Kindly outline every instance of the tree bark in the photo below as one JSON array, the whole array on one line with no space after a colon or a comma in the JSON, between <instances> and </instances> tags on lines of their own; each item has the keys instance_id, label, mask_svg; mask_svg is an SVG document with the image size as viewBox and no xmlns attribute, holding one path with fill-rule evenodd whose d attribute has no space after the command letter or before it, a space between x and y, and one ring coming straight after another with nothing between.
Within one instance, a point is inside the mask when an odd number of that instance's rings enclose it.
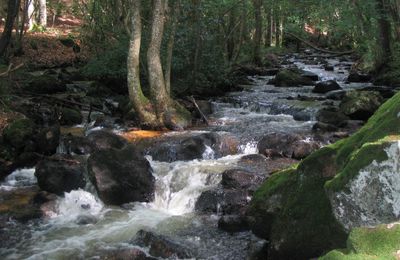
<instances>
[{"instance_id":1,"label":"tree bark","mask_svg":"<svg viewBox=\"0 0 400 260\"><path fill-rule=\"evenodd\" d=\"M255 29L253 53L253 60L256 65L262 65L261 58L261 51L262 31L262 17L261 12L262 4L262 0L253 0L254 11L255 19Z\"/></svg>"},{"instance_id":2,"label":"tree bark","mask_svg":"<svg viewBox=\"0 0 400 260\"><path fill-rule=\"evenodd\" d=\"M46 27L47 25L47 7L46 0L39 0L39 13L40 17L39 21L41 26Z\"/></svg>"},{"instance_id":3,"label":"tree bark","mask_svg":"<svg viewBox=\"0 0 400 260\"><path fill-rule=\"evenodd\" d=\"M170 13L169 18L171 25L171 30L167 45L167 54L165 70L165 84L166 90L168 95L171 95L171 77L172 65L173 51L175 39L176 29L177 31L178 18L180 10L180 0L176 0L174 4L172 9L175 11L171 12Z\"/></svg>"},{"instance_id":4,"label":"tree bark","mask_svg":"<svg viewBox=\"0 0 400 260\"><path fill-rule=\"evenodd\" d=\"M5 54L11 40L12 32L16 16L17 16L19 10L20 0L10 0L8 1L7 16L6 21L3 33L0 39L0 57L3 57Z\"/></svg>"},{"instance_id":5,"label":"tree bark","mask_svg":"<svg viewBox=\"0 0 400 260\"><path fill-rule=\"evenodd\" d=\"M29 1L28 6L27 14L28 16L28 29L29 31L33 29L34 23L35 22L34 15L35 8L34 5L34 0L27 0Z\"/></svg>"},{"instance_id":6,"label":"tree bark","mask_svg":"<svg viewBox=\"0 0 400 260\"><path fill-rule=\"evenodd\" d=\"M377 7L379 16L378 20L379 30L379 36L378 41L380 47L381 45L381 57L379 57L379 59L376 64L378 69L385 65L391 58L391 45L390 40L391 30L391 26L390 22L388 18L389 14L388 11L387 0L377 0Z\"/></svg>"},{"instance_id":7,"label":"tree bark","mask_svg":"<svg viewBox=\"0 0 400 260\"><path fill-rule=\"evenodd\" d=\"M132 31L129 46L128 58L127 63L127 75L129 95L131 101L134 109L141 123L142 124L152 128L156 127L156 116L151 111L147 111L147 109L151 109L151 105L149 101L145 96L142 91L140 80L140 59L141 37L142 33L141 14L141 0L132 0Z\"/></svg>"},{"instance_id":8,"label":"tree bark","mask_svg":"<svg viewBox=\"0 0 400 260\"><path fill-rule=\"evenodd\" d=\"M154 104L156 112L157 117L162 126L166 124L164 122L165 118L165 114L170 110L170 106L172 106L172 103L166 89L164 76L161 62L160 53L161 45L164 31L165 17L165 0L153 0L153 6L152 23L150 40L149 47L147 53L147 59L149 75L149 81L151 98Z\"/></svg>"}]
</instances>

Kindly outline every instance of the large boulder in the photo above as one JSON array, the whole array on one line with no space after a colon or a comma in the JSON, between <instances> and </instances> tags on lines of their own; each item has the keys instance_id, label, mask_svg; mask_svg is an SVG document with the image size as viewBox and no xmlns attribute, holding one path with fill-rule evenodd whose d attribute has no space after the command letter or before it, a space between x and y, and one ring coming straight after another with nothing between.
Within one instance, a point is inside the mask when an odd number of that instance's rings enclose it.
<instances>
[{"instance_id":1,"label":"large boulder","mask_svg":"<svg viewBox=\"0 0 400 260\"><path fill-rule=\"evenodd\" d=\"M376 227L367 227L355 228L350 234L347 241L347 248L343 249L334 250L319 259L324 260L331 260L338 259L342 260L363 259L399 259L400 257L399 247L400 243L400 227L399 223L389 223L391 224L380 225Z\"/></svg>"},{"instance_id":2,"label":"large boulder","mask_svg":"<svg viewBox=\"0 0 400 260\"><path fill-rule=\"evenodd\" d=\"M8 125L3 131L3 139L5 143L13 147L14 149L19 150L23 150L27 143L32 137L34 135L35 129L35 124L29 119L18 119Z\"/></svg>"},{"instance_id":3,"label":"large boulder","mask_svg":"<svg viewBox=\"0 0 400 260\"><path fill-rule=\"evenodd\" d=\"M66 85L64 84L54 75L45 74L45 75L38 76L31 79L31 80L26 88L27 91L39 94L52 94L66 91Z\"/></svg>"},{"instance_id":4,"label":"large boulder","mask_svg":"<svg viewBox=\"0 0 400 260\"><path fill-rule=\"evenodd\" d=\"M36 136L36 143L38 150L41 154L48 155L50 155L55 154L60 142L60 126L58 125L52 125L54 126L46 127L42 128Z\"/></svg>"},{"instance_id":5,"label":"large boulder","mask_svg":"<svg viewBox=\"0 0 400 260\"><path fill-rule=\"evenodd\" d=\"M282 70L276 75L274 83L275 83L275 86L280 87L295 87L307 85L313 85L313 80L309 78L311 77L304 76L299 72L296 70L283 69L285 70Z\"/></svg>"},{"instance_id":6,"label":"large boulder","mask_svg":"<svg viewBox=\"0 0 400 260\"><path fill-rule=\"evenodd\" d=\"M317 257L329 250L346 247L346 239L350 229L362 225L374 225L399 219L399 213L396 204L399 192L398 161L400 133L400 93L382 105L379 109L363 128L348 138L323 148L309 156L298 165L291 168L272 175L255 193L248 212L251 228L255 234L269 241L268 254L268 259L307 259Z\"/></svg>"},{"instance_id":7,"label":"large boulder","mask_svg":"<svg viewBox=\"0 0 400 260\"><path fill-rule=\"evenodd\" d=\"M82 148L76 147L76 149L82 150L106 150L114 148L115 149L121 149L127 146L127 141L122 137L109 131L103 130L99 130L101 131L94 131L90 133L87 137L87 140L93 145L91 149L88 148L90 147ZM87 144L84 146L88 146L89 144L85 142ZM77 141L80 139L76 140Z\"/></svg>"},{"instance_id":8,"label":"large boulder","mask_svg":"<svg viewBox=\"0 0 400 260\"><path fill-rule=\"evenodd\" d=\"M138 201L141 202L149 202L154 198L155 180L149 162L132 146L128 146L120 150L114 149L103 150L95 152L88 158L88 171L89 177L96 189L100 198L104 203L114 205L120 205L126 203Z\"/></svg>"},{"instance_id":9,"label":"large boulder","mask_svg":"<svg viewBox=\"0 0 400 260\"><path fill-rule=\"evenodd\" d=\"M329 81L323 81L318 83L315 87L312 92L315 93L325 94L326 93L331 91L340 90L342 89L338 83L336 81L332 80L327 80Z\"/></svg>"},{"instance_id":10,"label":"large boulder","mask_svg":"<svg viewBox=\"0 0 400 260\"><path fill-rule=\"evenodd\" d=\"M371 76L367 74L363 74L355 71L351 71L347 79L347 82L352 83L362 83L369 82L372 78Z\"/></svg>"},{"instance_id":11,"label":"large boulder","mask_svg":"<svg viewBox=\"0 0 400 260\"><path fill-rule=\"evenodd\" d=\"M83 120L83 117L80 111L75 109L67 108L63 108L60 113L60 124L63 125L70 126L74 125L81 124Z\"/></svg>"},{"instance_id":12,"label":"large boulder","mask_svg":"<svg viewBox=\"0 0 400 260\"><path fill-rule=\"evenodd\" d=\"M332 106L322 108L320 111L319 110L316 117L318 121L323 123L332 125L336 127L340 127L345 126L347 122L350 118L347 116L341 111L336 107Z\"/></svg>"},{"instance_id":13,"label":"large boulder","mask_svg":"<svg viewBox=\"0 0 400 260\"><path fill-rule=\"evenodd\" d=\"M38 185L42 190L59 195L63 195L65 191L66 192L70 192L72 190L76 190L80 188L84 188L86 184L86 180L84 176L85 169L81 162L77 161L72 156L58 156L47 158L39 162L36 167L35 175L38 181Z\"/></svg>"},{"instance_id":14,"label":"large boulder","mask_svg":"<svg viewBox=\"0 0 400 260\"><path fill-rule=\"evenodd\" d=\"M222 178L221 185L226 189L240 189L255 190L255 188L259 187L262 182L266 177L265 175L257 174L239 169L232 169L226 171L222 173Z\"/></svg>"},{"instance_id":15,"label":"large boulder","mask_svg":"<svg viewBox=\"0 0 400 260\"><path fill-rule=\"evenodd\" d=\"M340 110L346 115L355 120L366 120L371 117L374 113L384 101L382 97L379 92L371 91L351 91L346 94L340 105Z\"/></svg>"}]
</instances>

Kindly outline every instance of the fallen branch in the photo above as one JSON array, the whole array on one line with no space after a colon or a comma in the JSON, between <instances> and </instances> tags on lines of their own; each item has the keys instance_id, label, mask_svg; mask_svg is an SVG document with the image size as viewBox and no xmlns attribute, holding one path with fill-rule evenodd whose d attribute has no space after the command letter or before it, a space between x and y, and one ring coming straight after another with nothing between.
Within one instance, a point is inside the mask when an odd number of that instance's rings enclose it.
<instances>
[{"instance_id":1,"label":"fallen branch","mask_svg":"<svg viewBox=\"0 0 400 260\"><path fill-rule=\"evenodd\" d=\"M321 48L320 48L316 46L310 42L306 40L301 38L298 36L294 34L289 32L284 32L287 34L293 37L309 46L314 49L321 52L335 55L336 56L347 55L352 54L356 51L353 50L349 51L345 51L341 52L333 51Z\"/></svg>"},{"instance_id":2,"label":"fallen branch","mask_svg":"<svg viewBox=\"0 0 400 260\"><path fill-rule=\"evenodd\" d=\"M203 112L201 110L198 105L193 96L191 96L190 99L191 102L193 103L200 114L203 120L207 126L209 126L209 122L207 118Z\"/></svg>"},{"instance_id":3,"label":"fallen branch","mask_svg":"<svg viewBox=\"0 0 400 260\"><path fill-rule=\"evenodd\" d=\"M13 64L11 62L10 65L8 67L7 71L6 71L2 73L0 73L0 77L7 77L9 74L10 73L17 70L25 65L23 64L25 63L22 63L13 68L12 69Z\"/></svg>"}]
</instances>

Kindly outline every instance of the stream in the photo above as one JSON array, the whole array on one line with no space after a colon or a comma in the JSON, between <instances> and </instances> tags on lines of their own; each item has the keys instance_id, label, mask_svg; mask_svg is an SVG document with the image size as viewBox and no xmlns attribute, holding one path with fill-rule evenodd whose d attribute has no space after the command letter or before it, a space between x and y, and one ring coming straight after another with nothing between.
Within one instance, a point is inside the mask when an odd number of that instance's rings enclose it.
<instances>
[{"instance_id":1,"label":"stream","mask_svg":"<svg viewBox=\"0 0 400 260\"><path fill-rule=\"evenodd\" d=\"M324 95L311 93L313 87L276 87L268 83L274 76L250 76L251 84L243 86L243 91L229 93L225 96L212 101L213 114L210 116L211 126L173 135L195 135L209 132L228 133L239 139L238 154L215 159L213 150L208 146L204 153L203 158L190 161L160 162L147 157L152 167L156 182L155 200L149 203L131 203L120 207L106 206L99 200L93 187L89 185L83 190L76 190L57 198L54 208L47 212L47 218L23 223L11 220L1 225L0 259L101 259L103 252L123 248L138 248L148 253L149 249L135 243L134 237L138 231L144 229L169 237L175 242L193 251L196 259L246 259L256 245L263 242L248 231L231 234L217 228L219 214L196 214L195 203L202 192L216 187L220 182L222 177L221 173L236 166L241 157L252 154L257 154L257 142L266 134L275 132L300 133L312 139L312 128L316 120L316 114L326 101L318 98ZM291 64L301 69L317 74L320 80L336 80L343 89L354 89L367 86L365 84L345 83L351 63L346 61L342 62L336 59L327 59L327 63L335 67L334 71L326 71L321 64L308 65L306 60L294 54L286 58ZM21 169L9 176L0 186L0 194L17 190L33 189L37 187L34 169ZM312 97L303 101L298 99L299 96Z\"/></svg>"}]
</instances>

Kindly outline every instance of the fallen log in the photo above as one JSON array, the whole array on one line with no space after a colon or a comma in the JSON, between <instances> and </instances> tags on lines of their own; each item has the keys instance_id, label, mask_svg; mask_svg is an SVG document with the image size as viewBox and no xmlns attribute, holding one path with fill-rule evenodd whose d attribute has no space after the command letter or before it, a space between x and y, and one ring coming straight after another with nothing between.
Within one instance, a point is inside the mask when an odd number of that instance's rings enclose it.
<instances>
[{"instance_id":1,"label":"fallen log","mask_svg":"<svg viewBox=\"0 0 400 260\"><path fill-rule=\"evenodd\" d=\"M0 77L7 77L11 72L15 71L24 66L24 64L22 63L14 67L14 68L12 67L13 65L11 62L8 67L7 71L6 71L2 73L0 73Z\"/></svg>"},{"instance_id":2,"label":"fallen log","mask_svg":"<svg viewBox=\"0 0 400 260\"><path fill-rule=\"evenodd\" d=\"M334 55L333 57L337 56L353 54L355 51L353 50L340 52L334 51L329 50L321 48L302 38L292 33L284 31L286 32L283 32L291 36L304 43L310 47L316 50L321 52L330 54Z\"/></svg>"},{"instance_id":3,"label":"fallen log","mask_svg":"<svg viewBox=\"0 0 400 260\"><path fill-rule=\"evenodd\" d=\"M204 122L207 126L209 126L209 122L207 118L200 108L199 107L196 101L193 96L190 96L189 100L190 98L190 100L194 105L201 116Z\"/></svg>"}]
</instances>

